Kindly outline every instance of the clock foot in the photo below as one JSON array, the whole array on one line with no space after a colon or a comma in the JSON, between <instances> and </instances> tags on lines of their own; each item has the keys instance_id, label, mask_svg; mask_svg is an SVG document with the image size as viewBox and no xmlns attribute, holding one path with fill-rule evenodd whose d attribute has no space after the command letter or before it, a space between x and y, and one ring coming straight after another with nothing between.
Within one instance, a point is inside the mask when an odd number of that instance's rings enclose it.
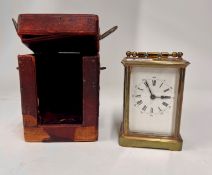
<instances>
[{"instance_id":1,"label":"clock foot","mask_svg":"<svg viewBox=\"0 0 212 175\"><path fill-rule=\"evenodd\" d=\"M125 134L123 131L123 127L121 126L119 137L119 144L120 146L129 147L147 148L160 149L165 149L173 151L181 151L182 149L182 145L183 141L181 137L182 136L180 136L176 138L170 137L166 137L156 136L154 137L137 135L135 134L131 135L129 134Z\"/></svg>"}]
</instances>

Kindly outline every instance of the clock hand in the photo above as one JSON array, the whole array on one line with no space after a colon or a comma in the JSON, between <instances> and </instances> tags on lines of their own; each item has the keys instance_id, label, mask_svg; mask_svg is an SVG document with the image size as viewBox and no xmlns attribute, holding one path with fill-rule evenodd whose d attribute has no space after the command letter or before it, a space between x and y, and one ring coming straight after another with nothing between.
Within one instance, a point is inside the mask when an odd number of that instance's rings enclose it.
<instances>
[{"instance_id":1,"label":"clock hand","mask_svg":"<svg viewBox=\"0 0 212 175\"><path fill-rule=\"evenodd\" d=\"M149 91L151 95L150 97L151 99L155 99L156 97L152 92L147 81L147 79L144 84L145 84Z\"/></svg>"},{"instance_id":2,"label":"clock hand","mask_svg":"<svg viewBox=\"0 0 212 175\"><path fill-rule=\"evenodd\" d=\"M147 80L146 80L144 84L145 84L149 91L151 95L153 95L148 83Z\"/></svg>"},{"instance_id":3,"label":"clock hand","mask_svg":"<svg viewBox=\"0 0 212 175\"><path fill-rule=\"evenodd\" d=\"M172 96L155 96L155 98L168 99L172 98L170 97Z\"/></svg>"},{"instance_id":4,"label":"clock hand","mask_svg":"<svg viewBox=\"0 0 212 175\"><path fill-rule=\"evenodd\" d=\"M161 96L161 99L170 99L172 97L170 96Z\"/></svg>"}]
</instances>

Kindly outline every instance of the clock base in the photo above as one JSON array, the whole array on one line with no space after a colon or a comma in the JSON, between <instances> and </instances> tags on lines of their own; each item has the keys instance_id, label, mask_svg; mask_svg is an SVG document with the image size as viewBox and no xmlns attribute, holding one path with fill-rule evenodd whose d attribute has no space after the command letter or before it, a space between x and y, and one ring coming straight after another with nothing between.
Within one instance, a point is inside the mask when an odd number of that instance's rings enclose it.
<instances>
[{"instance_id":1,"label":"clock base","mask_svg":"<svg viewBox=\"0 0 212 175\"><path fill-rule=\"evenodd\" d=\"M181 151L182 149L182 145L183 141L180 135L178 138L168 137L150 136L146 136L135 134L125 134L123 131L123 127L121 126L119 137L119 144L120 146L129 147L147 148L160 149L165 149L173 151Z\"/></svg>"}]
</instances>

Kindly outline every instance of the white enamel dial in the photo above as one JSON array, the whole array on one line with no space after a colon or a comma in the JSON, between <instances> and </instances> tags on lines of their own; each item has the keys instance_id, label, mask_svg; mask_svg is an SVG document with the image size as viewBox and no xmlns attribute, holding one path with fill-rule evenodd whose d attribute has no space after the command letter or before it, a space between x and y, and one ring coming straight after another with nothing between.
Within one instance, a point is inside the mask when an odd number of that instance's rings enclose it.
<instances>
[{"instance_id":1,"label":"white enamel dial","mask_svg":"<svg viewBox=\"0 0 212 175\"><path fill-rule=\"evenodd\" d=\"M129 130L132 132L137 132L145 134L152 134L168 136L172 135L174 131L174 126L176 114L176 105L178 92L179 76L179 70L176 68L161 68L133 67L131 71L130 86L130 94L129 117Z\"/></svg>"}]
</instances>

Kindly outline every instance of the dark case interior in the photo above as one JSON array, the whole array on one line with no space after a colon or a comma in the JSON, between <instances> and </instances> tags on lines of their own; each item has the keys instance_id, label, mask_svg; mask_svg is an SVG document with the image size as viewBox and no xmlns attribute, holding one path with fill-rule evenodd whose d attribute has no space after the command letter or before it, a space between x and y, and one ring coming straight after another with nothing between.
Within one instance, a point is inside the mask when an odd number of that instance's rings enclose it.
<instances>
[{"instance_id":1,"label":"dark case interior","mask_svg":"<svg viewBox=\"0 0 212 175\"><path fill-rule=\"evenodd\" d=\"M23 43L34 52L36 71L37 94L38 104L38 122L41 124L83 124L83 62L82 60L83 56L94 56L98 55L99 49L99 38L98 17L95 15L63 15L57 14L53 15L37 14L31 15L29 14L19 15L17 31Z\"/></svg>"}]
</instances>

